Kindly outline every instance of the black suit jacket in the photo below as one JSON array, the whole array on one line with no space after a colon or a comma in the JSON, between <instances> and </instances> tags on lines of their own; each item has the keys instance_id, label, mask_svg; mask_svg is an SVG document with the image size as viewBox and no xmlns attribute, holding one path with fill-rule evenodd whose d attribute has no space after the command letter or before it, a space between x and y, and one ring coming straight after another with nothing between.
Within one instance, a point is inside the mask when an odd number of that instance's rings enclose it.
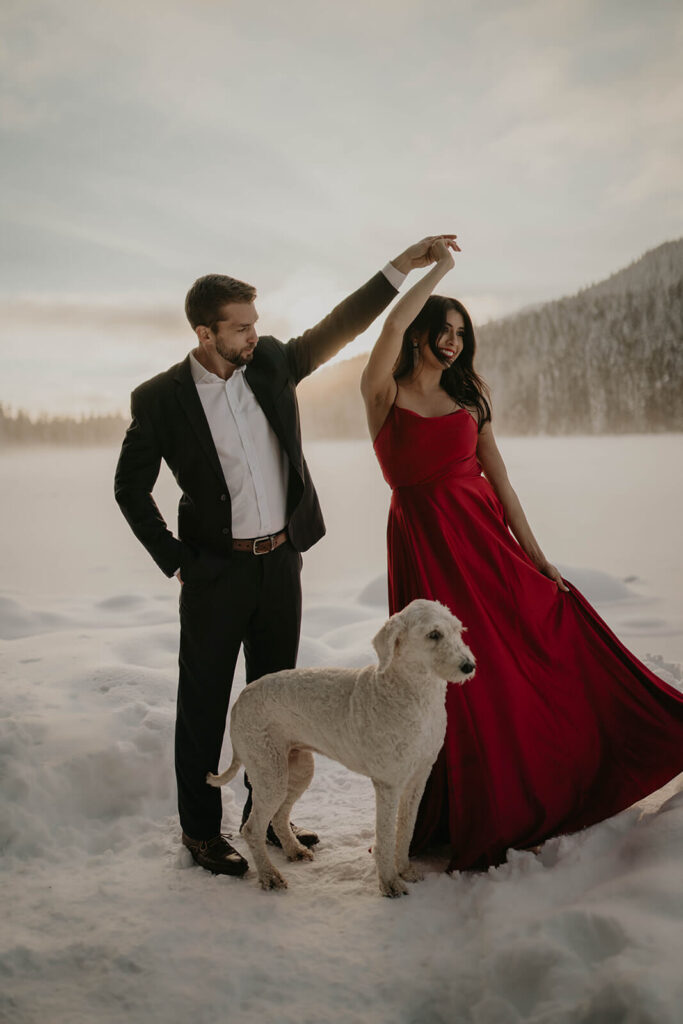
<instances>
[{"instance_id":1,"label":"black suit jacket","mask_svg":"<svg viewBox=\"0 0 683 1024\"><path fill-rule=\"evenodd\" d=\"M132 420L124 439L115 475L115 497L128 523L160 568L169 576L202 558L229 557L232 551L230 495L187 358L134 389L131 399ZM245 368L246 379L287 455L290 467L287 501L287 518L290 541L298 551L305 551L324 535L325 527L316 493L303 455L295 385L370 325L397 293L381 272L338 305L325 319L299 337L283 343L272 337L260 337L252 362ZM167 462L182 492L178 512L178 539L171 533L152 496L162 458Z\"/></svg>"}]
</instances>

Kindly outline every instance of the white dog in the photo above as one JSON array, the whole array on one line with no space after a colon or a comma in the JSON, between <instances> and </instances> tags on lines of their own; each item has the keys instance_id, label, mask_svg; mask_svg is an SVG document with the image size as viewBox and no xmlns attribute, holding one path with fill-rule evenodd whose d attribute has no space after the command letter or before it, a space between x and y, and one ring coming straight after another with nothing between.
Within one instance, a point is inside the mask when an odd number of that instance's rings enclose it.
<instances>
[{"instance_id":1,"label":"white dog","mask_svg":"<svg viewBox=\"0 0 683 1024\"><path fill-rule=\"evenodd\" d=\"M266 675L243 690L232 709L230 731L234 760L222 775L209 774L206 782L217 787L231 780L243 763L252 785L253 810L243 828L263 889L286 887L286 882L268 857L265 840L270 820L288 859L313 859L313 853L297 840L290 827L291 808L313 779L313 750L371 778L376 792L376 837L374 850L381 894L392 897L408 893L404 881L418 881L422 876L410 865L408 853L419 802L432 766L443 743L446 726L445 696L447 681L464 682L475 671L474 657L462 640L462 624L440 603L417 599L387 621L373 640L380 664L360 669L292 669Z\"/></svg>"}]
</instances>

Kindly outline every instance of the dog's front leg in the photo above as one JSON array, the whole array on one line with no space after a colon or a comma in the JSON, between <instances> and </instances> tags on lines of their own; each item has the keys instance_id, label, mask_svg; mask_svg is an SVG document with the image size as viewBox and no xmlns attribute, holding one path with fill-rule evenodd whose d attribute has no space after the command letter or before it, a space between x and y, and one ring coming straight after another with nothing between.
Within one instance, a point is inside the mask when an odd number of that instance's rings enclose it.
<instances>
[{"instance_id":1,"label":"dog's front leg","mask_svg":"<svg viewBox=\"0 0 683 1024\"><path fill-rule=\"evenodd\" d=\"M374 851L378 874L380 893L388 897L396 897L407 894L408 890L398 875L396 869L396 842L397 816L400 792L397 787L373 779L376 797L376 833Z\"/></svg>"},{"instance_id":2,"label":"dog's front leg","mask_svg":"<svg viewBox=\"0 0 683 1024\"><path fill-rule=\"evenodd\" d=\"M400 799L398 815L396 850L396 864L398 873L405 881L414 882L422 880L424 876L422 872L411 864L409 858L409 850L421 797L431 770L431 764L422 766L413 775L407 784Z\"/></svg>"}]
</instances>

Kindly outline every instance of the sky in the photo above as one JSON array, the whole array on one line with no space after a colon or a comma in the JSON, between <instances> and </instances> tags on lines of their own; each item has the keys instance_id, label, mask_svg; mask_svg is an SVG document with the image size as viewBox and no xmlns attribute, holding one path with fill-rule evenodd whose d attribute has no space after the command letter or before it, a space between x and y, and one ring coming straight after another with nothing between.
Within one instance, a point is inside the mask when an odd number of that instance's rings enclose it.
<instances>
[{"instance_id":1,"label":"sky","mask_svg":"<svg viewBox=\"0 0 683 1024\"><path fill-rule=\"evenodd\" d=\"M256 285L262 332L285 338L305 328L411 242L439 231L457 232L463 252L443 289L465 300L479 324L532 303L567 295L608 275L662 242L683 235L683 8L672 0L524 0L516 4L462 0L349 0L335 5L296 0L242 3L196 0L101 3L83 0L4 0L0 17L0 358L3 368L0 400L36 411L105 410L125 407L129 387L181 358L193 340L182 320L183 295L197 275L224 272ZM369 347L372 330L346 353Z\"/></svg>"}]
</instances>

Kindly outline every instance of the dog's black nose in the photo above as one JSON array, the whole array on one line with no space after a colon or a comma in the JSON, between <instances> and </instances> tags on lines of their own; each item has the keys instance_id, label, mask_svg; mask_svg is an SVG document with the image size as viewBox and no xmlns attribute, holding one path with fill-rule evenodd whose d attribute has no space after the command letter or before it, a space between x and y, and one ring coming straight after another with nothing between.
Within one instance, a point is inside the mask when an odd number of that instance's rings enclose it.
<instances>
[{"instance_id":1,"label":"dog's black nose","mask_svg":"<svg viewBox=\"0 0 683 1024\"><path fill-rule=\"evenodd\" d=\"M474 663L469 661L465 661L460 665L460 669L463 674L470 674L474 671L475 667Z\"/></svg>"}]
</instances>

